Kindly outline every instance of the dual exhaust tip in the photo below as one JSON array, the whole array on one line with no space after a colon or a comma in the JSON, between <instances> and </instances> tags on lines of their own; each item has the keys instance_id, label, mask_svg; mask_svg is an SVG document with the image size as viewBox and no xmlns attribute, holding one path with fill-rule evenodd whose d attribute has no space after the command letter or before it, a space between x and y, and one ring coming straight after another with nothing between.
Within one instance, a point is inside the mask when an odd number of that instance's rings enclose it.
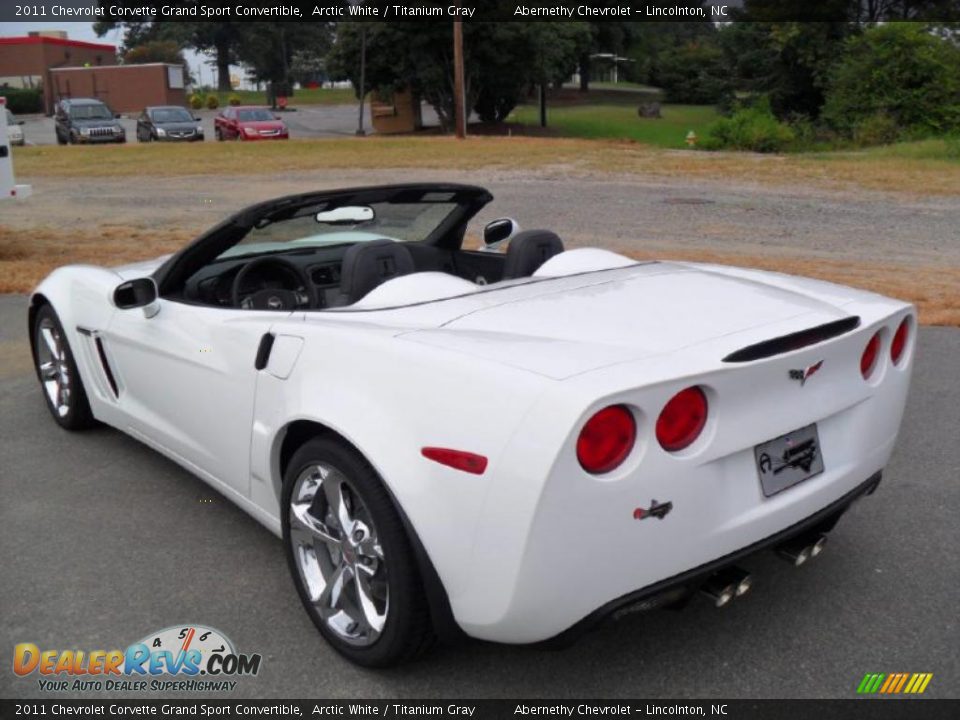
<instances>
[{"instance_id":1,"label":"dual exhaust tip","mask_svg":"<svg viewBox=\"0 0 960 720\"><path fill-rule=\"evenodd\" d=\"M731 567L720 571L709 578L700 589L701 593L711 600L715 607L719 608L727 606L735 599L745 595L752 588L752 575L738 567ZM821 534L798 537L777 547L776 552L781 557L797 567L818 556L824 551L828 536Z\"/></svg>"},{"instance_id":2,"label":"dual exhaust tip","mask_svg":"<svg viewBox=\"0 0 960 720\"><path fill-rule=\"evenodd\" d=\"M779 556L797 567L818 556L823 552L827 541L827 535L820 534L813 536L801 536L779 546L776 551Z\"/></svg>"}]
</instances>

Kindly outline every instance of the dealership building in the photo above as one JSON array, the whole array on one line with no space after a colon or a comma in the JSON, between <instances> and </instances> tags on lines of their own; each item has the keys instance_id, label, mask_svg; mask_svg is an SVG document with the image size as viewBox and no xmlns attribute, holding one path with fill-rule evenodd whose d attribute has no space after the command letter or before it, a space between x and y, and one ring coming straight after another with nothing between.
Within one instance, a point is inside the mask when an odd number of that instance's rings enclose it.
<instances>
[{"instance_id":1,"label":"dealership building","mask_svg":"<svg viewBox=\"0 0 960 720\"><path fill-rule=\"evenodd\" d=\"M20 37L0 37L0 87L27 88L42 87L44 112L52 115L57 99L73 97L87 97L101 99L116 112L136 112L149 105L186 105L184 69L181 65L160 63L136 65L118 65L115 45L69 40L63 31L43 31Z\"/></svg>"}]
</instances>

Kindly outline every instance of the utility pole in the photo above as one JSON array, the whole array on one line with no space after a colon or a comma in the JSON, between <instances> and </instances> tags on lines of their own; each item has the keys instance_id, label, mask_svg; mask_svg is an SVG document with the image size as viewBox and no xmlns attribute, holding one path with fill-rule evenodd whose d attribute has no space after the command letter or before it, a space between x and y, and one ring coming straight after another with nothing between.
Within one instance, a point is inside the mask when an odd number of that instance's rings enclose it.
<instances>
[{"instance_id":1,"label":"utility pole","mask_svg":"<svg viewBox=\"0 0 960 720\"><path fill-rule=\"evenodd\" d=\"M365 83L366 36L366 23L361 21L361 55L360 78L360 97L358 113L358 128L355 135L362 136L367 135L364 126L364 106L366 90Z\"/></svg>"},{"instance_id":2,"label":"utility pole","mask_svg":"<svg viewBox=\"0 0 960 720\"><path fill-rule=\"evenodd\" d=\"M466 136L466 113L464 91L464 67L462 21L453 21L454 57L454 89L455 125L456 137L463 140Z\"/></svg>"}]
</instances>

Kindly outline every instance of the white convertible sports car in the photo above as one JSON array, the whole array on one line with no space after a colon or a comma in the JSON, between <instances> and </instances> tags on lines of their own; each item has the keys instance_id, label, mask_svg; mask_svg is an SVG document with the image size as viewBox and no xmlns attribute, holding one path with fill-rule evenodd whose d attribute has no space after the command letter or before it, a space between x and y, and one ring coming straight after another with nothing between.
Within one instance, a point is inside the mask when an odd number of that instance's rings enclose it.
<instances>
[{"instance_id":1,"label":"white convertible sports car","mask_svg":"<svg viewBox=\"0 0 960 720\"><path fill-rule=\"evenodd\" d=\"M910 381L917 318L911 305L859 290L781 274L682 262L639 262L598 248L565 249L555 233L539 230L518 231L512 219L493 221L483 231L488 246L508 242L507 252L462 249L468 221L493 198L485 189L447 183L337 190L286 197L244 209L169 258L117 268L70 266L54 271L31 295L29 320L36 370L53 418L67 430L100 421L130 434L194 472L282 538L295 586L314 624L337 650L357 663L379 667L412 657L435 637L459 634L512 644L568 639L604 618L683 602L703 592L721 607L748 590L752 579L739 566L760 549L772 549L798 565L821 552L826 534L852 502L875 491L897 436Z\"/></svg>"}]
</instances>

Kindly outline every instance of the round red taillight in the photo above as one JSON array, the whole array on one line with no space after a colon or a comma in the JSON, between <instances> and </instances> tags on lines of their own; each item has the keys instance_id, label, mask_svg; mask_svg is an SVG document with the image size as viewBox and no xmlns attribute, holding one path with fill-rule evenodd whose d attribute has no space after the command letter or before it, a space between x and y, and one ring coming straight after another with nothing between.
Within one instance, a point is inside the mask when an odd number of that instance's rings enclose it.
<instances>
[{"instance_id":1,"label":"round red taillight","mask_svg":"<svg viewBox=\"0 0 960 720\"><path fill-rule=\"evenodd\" d=\"M894 364L898 364L903 355L907 342L909 330L909 319L905 318L898 327L891 344L891 359Z\"/></svg>"},{"instance_id":2,"label":"round red taillight","mask_svg":"<svg viewBox=\"0 0 960 720\"><path fill-rule=\"evenodd\" d=\"M592 474L604 474L616 469L628 456L634 445L636 437L636 424L632 413L624 405L613 405L600 410L587 421L580 433L576 444L577 457L583 469Z\"/></svg>"},{"instance_id":3,"label":"round red taillight","mask_svg":"<svg viewBox=\"0 0 960 720\"><path fill-rule=\"evenodd\" d=\"M876 365L880 347L880 333L878 330L872 337L866 346L861 357L860 366L862 376L866 379L870 377Z\"/></svg>"},{"instance_id":4,"label":"round red taillight","mask_svg":"<svg viewBox=\"0 0 960 720\"><path fill-rule=\"evenodd\" d=\"M661 446L667 451L676 452L689 446L699 437L706 423L708 411L707 397L701 388L694 386L681 391L671 398L660 413L656 425L656 436Z\"/></svg>"}]
</instances>

